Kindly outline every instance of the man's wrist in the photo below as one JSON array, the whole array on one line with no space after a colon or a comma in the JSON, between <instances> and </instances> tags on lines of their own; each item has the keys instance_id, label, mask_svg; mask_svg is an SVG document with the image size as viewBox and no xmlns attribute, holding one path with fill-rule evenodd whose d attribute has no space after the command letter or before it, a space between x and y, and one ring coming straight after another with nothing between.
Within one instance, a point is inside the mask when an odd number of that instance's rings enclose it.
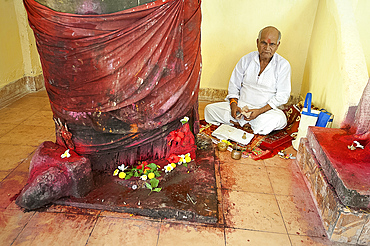
<instances>
[{"instance_id":1,"label":"man's wrist","mask_svg":"<svg viewBox=\"0 0 370 246\"><path fill-rule=\"evenodd\" d=\"M232 98L230 100L229 98L229 103L231 106L234 102L237 106L238 102L236 98Z\"/></svg>"}]
</instances>

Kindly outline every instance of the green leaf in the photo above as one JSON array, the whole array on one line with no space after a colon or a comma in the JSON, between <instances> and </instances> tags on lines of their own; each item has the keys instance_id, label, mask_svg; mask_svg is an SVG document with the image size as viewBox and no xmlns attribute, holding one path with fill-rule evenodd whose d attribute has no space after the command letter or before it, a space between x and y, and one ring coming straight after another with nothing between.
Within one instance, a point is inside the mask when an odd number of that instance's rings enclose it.
<instances>
[{"instance_id":1,"label":"green leaf","mask_svg":"<svg viewBox=\"0 0 370 246\"><path fill-rule=\"evenodd\" d=\"M147 183L145 183L146 187L151 190L152 190L152 188L151 184Z\"/></svg>"},{"instance_id":2,"label":"green leaf","mask_svg":"<svg viewBox=\"0 0 370 246\"><path fill-rule=\"evenodd\" d=\"M158 187L159 181L158 179L154 178L150 180L151 187L155 188Z\"/></svg>"},{"instance_id":3,"label":"green leaf","mask_svg":"<svg viewBox=\"0 0 370 246\"><path fill-rule=\"evenodd\" d=\"M159 171L154 171L153 173L157 176L155 177L160 177L161 175Z\"/></svg>"},{"instance_id":4,"label":"green leaf","mask_svg":"<svg viewBox=\"0 0 370 246\"><path fill-rule=\"evenodd\" d=\"M153 170L157 170L157 167L155 163L151 163L146 166L150 168Z\"/></svg>"},{"instance_id":5,"label":"green leaf","mask_svg":"<svg viewBox=\"0 0 370 246\"><path fill-rule=\"evenodd\" d=\"M183 163L184 166L187 167L188 167L188 164L187 163Z\"/></svg>"},{"instance_id":6,"label":"green leaf","mask_svg":"<svg viewBox=\"0 0 370 246\"><path fill-rule=\"evenodd\" d=\"M134 172L134 177L140 177L140 174L138 172Z\"/></svg>"},{"instance_id":7,"label":"green leaf","mask_svg":"<svg viewBox=\"0 0 370 246\"><path fill-rule=\"evenodd\" d=\"M160 192L162 188L154 188L153 191Z\"/></svg>"},{"instance_id":8,"label":"green leaf","mask_svg":"<svg viewBox=\"0 0 370 246\"><path fill-rule=\"evenodd\" d=\"M130 179L133 175L132 173L127 173L125 179L126 180Z\"/></svg>"}]
</instances>

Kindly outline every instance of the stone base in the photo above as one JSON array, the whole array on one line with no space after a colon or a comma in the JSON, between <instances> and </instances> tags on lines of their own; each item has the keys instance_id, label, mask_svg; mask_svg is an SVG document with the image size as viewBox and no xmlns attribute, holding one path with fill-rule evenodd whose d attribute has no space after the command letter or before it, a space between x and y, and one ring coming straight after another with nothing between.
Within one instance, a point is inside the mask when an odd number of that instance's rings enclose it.
<instances>
[{"instance_id":1,"label":"stone base","mask_svg":"<svg viewBox=\"0 0 370 246\"><path fill-rule=\"evenodd\" d=\"M358 148L351 150L348 147L356 140L354 136L343 129L326 128L318 127L309 127L307 135L307 139L314 154L322 168L325 175L328 179L329 183L333 186L339 198L344 205L354 208L370 209L370 146L366 146L366 142L359 140L365 147L364 149Z\"/></svg>"},{"instance_id":2,"label":"stone base","mask_svg":"<svg viewBox=\"0 0 370 246\"><path fill-rule=\"evenodd\" d=\"M100 172L95 171L94 176L94 188L85 198L77 198L73 197L59 199L55 204L65 205L83 208L108 210L109 211L130 213L154 218L182 220L205 223L218 223L218 208L217 189L215 175L215 156L212 144L205 144L206 148L198 149L196 155L196 160L189 163L187 168L183 166L178 166L169 174L162 173L163 177L158 186L163 189L159 192L152 192L148 189L144 188L133 189L129 186L118 183L112 175L112 173Z\"/></svg>"},{"instance_id":3,"label":"stone base","mask_svg":"<svg viewBox=\"0 0 370 246\"><path fill-rule=\"evenodd\" d=\"M41 144L32 158L30 165L30 171L26 186L25 186L16 200L16 204L23 208L31 210L39 208L56 200L66 196L84 197L89 192L92 186L92 174L90 162L87 158L81 156L70 150L70 156L62 159L61 155L65 152L65 148L49 141L48 141Z\"/></svg>"},{"instance_id":4,"label":"stone base","mask_svg":"<svg viewBox=\"0 0 370 246\"><path fill-rule=\"evenodd\" d=\"M306 138L302 138L301 140L297 157L298 164L306 179L305 180L311 191L314 201L315 201L325 229L329 238L333 241L349 243L349 244L368 245L370 244L370 216L369 211L358 209L351 209L343 205L339 199L334 189L330 184L312 150L309 142Z\"/></svg>"}]
</instances>

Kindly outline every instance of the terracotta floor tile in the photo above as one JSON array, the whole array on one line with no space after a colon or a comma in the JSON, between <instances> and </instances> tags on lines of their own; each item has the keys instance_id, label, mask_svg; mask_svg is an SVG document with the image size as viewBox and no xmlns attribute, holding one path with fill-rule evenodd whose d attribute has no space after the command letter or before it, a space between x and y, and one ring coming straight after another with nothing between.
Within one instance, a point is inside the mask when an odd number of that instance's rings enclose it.
<instances>
[{"instance_id":1,"label":"terracotta floor tile","mask_svg":"<svg viewBox=\"0 0 370 246\"><path fill-rule=\"evenodd\" d=\"M6 209L9 210L17 210L22 211L26 213L23 208L22 208L15 204L15 200L11 202ZM32 211L29 212L32 213Z\"/></svg>"},{"instance_id":2,"label":"terracotta floor tile","mask_svg":"<svg viewBox=\"0 0 370 246\"><path fill-rule=\"evenodd\" d=\"M137 245L156 246L160 227L160 222L157 222L141 220L126 219L109 217L99 217L98 221L88 241L87 245Z\"/></svg>"},{"instance_id":3,"label":"terracotta floor tile","mask_svg":"<svg viewBox=\"0 0 370 246\"><path fill-rule=\"evenodd\" d=\"M221 163L233 163L244 164L260 166L264 166L264 164L263 160L260 160L256 161L251 158L244 158L242 157L241 159L237 160L231 158L231 152L229 151L225 151L223 152L219 152L219 156L220 156Z\"/></svg>"},{"instance_id":4,"label":"terracotta floor tile","mask_svg":"<svg viewBox=\"0 0 370 246\"><path fill-rule=\"evenodd\" d=\"M14 128L16 127L16 125L7 123L2 124L1 122L0 124L0 138L4 135L6 134Z\"/></svg>"},{"instance_id":5,"label":"terracotta floor tile","mask_svg":"<svg viewBox=\"0 0 370 246\"><path fill-rule=\"evenodd\" d=\"M264 246L285 246L290 245L289 238L287 234L272 233L266 232L255 231L236 229L225 229L226 233L226 246L243 246L247 245Z\"/></svg>"},{"instance_id":6,"label":"terracotta floor tile","mask_svg":"<svg viewBox=\"0 0 370 246\"><path fill-rule=\"evenodd\" d=\"M270 158L263 160L266 166L281 167L285 168L289 168L293 159L284 159L280 157L277 155L276 155L271 158ZM297 152L293 147L289 147L284 150L285 152L285 154L292 154L296 159L297 153Z\"/></svg>"},{"instance_id":7,"label":"terracotta floor tile","mask_svg":"<svg viewBox=\"0 0 370 246\"><path fill-rule=\"evenodd\" d=\"M221 167L221 176L222 188L234 190L248 191L253 192L268 193L273 194L272 187L265 167L263 166L248 165L244 164L232 163L224 163L220 165Z\"/></svg>"},{"instance_id":8,"label":"terracotta floor tile","mask_svg":"<svg viewBox=\"0 0 370 246\"><path fill-rule=\"evenodd\" d=\"M55 130L53 126L49 127L39 126L35 126L19 125L16 127L7 134L0 138L0 143L4 143L9 144L18 145L39 146L42 142L47 141L54 141L51 138L52 135L55 134Z\"/></svg>"},{"instance_id":9,"label":"terracotta floor tile","mask_svg":"<svg viewBox=\"0 0 370 246\"><path fill-rule=\"evenodd\" d=\"M96 222L97 218L96 216L82 215L59 213L41 213L39 212L34 215L20 234L14 243L14 245L85 245Z\"/></svg>"},{"instance_id":10,"label":"terracotta floor tile","mask_svg":"<svg viewBox=\"0 0 370 246\"><path fill-rule=\"evenodd\" d=\"M31 212L25 213L20 210L16 210L12 209L13 210L5 209L0 209L0 239L1 245L12 245L13 241L16 239L19 234L29 221L34 214L34 212Z\"/></svg>"},{"instance_id":11,"label":"terracotta floor tile","mask_svg":"<svg viewBox=\"0 0 370 246\"><path fill-rule=\"evenodd\" d=\"M0 143L1 158L0 165L0 171L10 171L17 167L19 163L29 156L35 149L35 147L29 146L22 146L16 145L2 144Z\"/></svg>"},{"instance_id":12,"label":"terracotta floor tile","mask_svg":"<svg viewBox=\"0 0 370 246\"><path fill-rule=\"evenodd\" d=\"M158 245L163 246L174 246L172 245L181 246L225 246L224 232L224 228L217 228L209 226L198 226L181 224L173 223L162 223L161 227L158 241Z\"/></svg>"},{"instance_id":13,"label":"terracotta floor tile","mask_svg":"<svg viewBox=\"0 0 370 246\"><path fill-rule=\"evenodd\" d=\"M299 235L290 235L292 246L341 246L339 245L344 246L346 245L349 246L348 244L343 244L332 242L327 238L319 237L297 236Z\"/></svg>"},{"instance_id":14,"label":"terracotta floor tile","mask_svg":"<svg viewBox=\"0 0 370 246\"><path fill-rule=\"evenodd\" d=\"M280 207L287 229L288 233L294 235L300 235L315 236L320 237L327 234L326 233L316 209L315 205L309 193L305 196L303 195L299 197L295 196L277 196L278 203Z\"/></svg>"},{"instance_id":15,"label":"terracotta floor tile","mask_svg":"<svg viewBox=\"0 0 370 246\"><path fill-rule=\"evenodd\" d=\"M7 108L0 109L0 116L1 114L0 120L0 124L9 124L18 125L29 117L36 113L39 110L36 110L32 108L31 107L26 110L21 110L17 108L13 108L5 107Z\"/></svg>"},{"instance_id":16,"label":"terracotta floor tile","mask_svg":"<svg viewBox=\"0 0 370 246\"><path fill-rule=\"evenodd\" d=\"M0 208L7 208L10 203L15 199L16 195L20 193L26 183L28 177L28 173L21 172L17 172L13 171L0 183Z\"/></svg>"},{"instance_id":17,"label":"terracotta floor tile","mask_svg":"<svg viewBox=\"0 0 370 246\"><path fill-rule=\"evenodd\" d=\"M305 183L302 175L297 166L294 162L290 162L289 168L285 168L266 166L271 183L275 194L282 195L299 195L303 191L308 190L308 189Z\"/></svg>"},{"instance_id":18,"label":"terracotta floor tile","mask_svg":"<svg viewBox=\"0 0 370 246\"><path fill-rule=\"evenodd\" d=\"M0 150L2 154L0 165L0 244L9 245L15 240L14 245L87 245L125 245L129 244L166 246L199 245L203 246L263 245L340 245L331 242L325 237L321 237L323 229L307 188L295 161L282 159L277 156L265 160L255 161L251 158L231 159L231 152L216 152L220 161L220 173L215 172L218 176L222 175L222 182L218 177L218 192L220 219L220 225L225 223L233 228L225 229L225 238L223 229L208 225L170 220L158 220L129 214L53 205L42 211L25 213L15 204L14 199L24 186L28 177L28 171L32 154L43 141L55 141L55 132L50 105L46 91L42 90L28 95L0 110ZM211 102L199 102L199 117L204 118L204 106ZM290 146L285 151L296 156L296 151ZM221 191L221 181L224 188L230 189ZM132 235L145 235L140 237Z\"/></svg>"},{"instance_id":19,"label":"terracotta floor tile","mask_svg":"<svg viewBox=\"0 0 370 246\"><path fill-rule=\"evenodd\" d=\"M10 108L20 109L25 111L29 109L40 110L44 108L45 106L50 104L48 97L38 97L26 95L15 102L8 106Z\"/></svg>"},{"instance_id":20,"label":"terracotta floor tile","mask_svg":"<svg viewBox=\"0 0 370 246\"><path fill-rule=\"evenodd\" d=\"M11 172L4 171L0 171L0 182L4 180L3 179Z\"/></svg>"},{"instance_id":21,"label":"terracotta floor tile","mask_svg":"<svg viewBox=\"0 0 370 246\"><path fill-rule=\"evenodd\" d=\"M35 126L54 127L55 127L54 121L53 119L53 115L52 111L43 111L41 110L31 116L21 123L21 125Z\"/></svg>"},{"instance_id":22,"label":"terracotta floor tile","mask_svg":"<svg viewBox=\"0 0 370 246\"><path fill-rule=\"evenodd\" d=\"M36 149L37 148L33 147L34 150L33 153L26 158L19 164L17 166L14 170L15 172L19 172L26 173L28 176L29 172L29 169L31 160Z\"/></svg>"},{"instance_id":23,"label":"terracotta floor tile","mask_svg":"<svg viewBox=\"0 0 370 246\"><path fill-rule=\"evenodd\" d=\"M48 97L48 95L46 89L41 89L41 90L34 92L29 93L27 96L32 97Z\"/></svg>"},{"instance_id":24,"label":"terracotta floor tile","mask_svg":"<svg viewBox=\"0 0 370 246\"><path fill-rule=\"evenodd\" d=\"M256 193L237 191L227 191L223 190L224 198L224 205L226 224L230 227L245 229L257 230L281 233L287 233L278 207L278 205L274 195L268 194Z\"/></svg>"}]
</instances>

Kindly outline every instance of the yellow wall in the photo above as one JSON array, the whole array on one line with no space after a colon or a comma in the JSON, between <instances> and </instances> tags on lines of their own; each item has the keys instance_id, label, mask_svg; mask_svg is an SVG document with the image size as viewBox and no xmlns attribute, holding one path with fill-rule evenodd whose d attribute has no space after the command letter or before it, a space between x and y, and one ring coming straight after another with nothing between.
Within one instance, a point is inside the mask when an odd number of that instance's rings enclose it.
<instances>
[{"instance_id":1,"label":"yellow wall","mask_svg":"<svg viewBox=\"0 0 370 246\"><path fill-rule=\"evenodd\" d=\"M16 13L13 1L0 0L0 41L1 39L0 46L0 88L9 83L15 80L23 77L23 59L22 54L21 43L19 35Z\"/></svg>"},{"instance_id":2,"label":"yellow wall","mask_svg":"<svg viewBox=\"0 0 370 246\"><path fill-rule=\"evenodd\" d=\"M259 30L266 26L271 25L276 26L282 33L282 37L281 44L277 52L290 62L292 69L292 94L297 95L300 93L305 63L317 7L319 0L247 0L202 0L202 47L203 67L200 88L227 89L229 78L234 67L240 58L249 52L257 50L256 45L256 41Z\"/></svg>"},{"instance_id":3,"label":"yellow wall","mask_svg":"<svg viewBox=\"0 0 370 246\"><path fill-rule=\"evenodd\" d=\"M339 127L344 118L349 106L357 105L367 82L368 78L365 59L361 45L354 13L352 7L353 1L349 0L320 0L310 43L307 60L305 67L301 93L303 95L310 91L313 95L313 103L319 107L325 108L334 114L334 122L333 127Z\"/></svg>"},{"instance_id":4,"label":"yellow wall","mask_svg":"<svg viewBox=\"0 0 370 246\"><path fill-rule=\"evenodd\" d=\"M25 76L33 76L41 74L42 72L41 66L35 44L33 33L28 24L25 11L21 0L0 0L0 55L0 88Z\"/></svg>"},{"instance_id":5,"label":"yellow wall","mask_svg":"<svg viewBox=\"0 0 370 246\"><path fill-rule=\"evenodd\" d=\"M313 103L317 106L326 108L335 115L334 127L338 127L345 115L349 106L357 105L369 77L370 65L370 29L369 0L258 0L202 0L203 19L202 24L202 45L203 67L200 88L227 89L229 78L234 66L242 56L256 49L256 40L259 30L268 25L274 25L282 31L282 38L278 53L290 61L292 68L292 95L304 95L308 92L313 92ZM33 76L40 75L42 71L32 31L28 26L27 17L21 0L0 0L0 89L4 86L25 76Z\"/></svg>"},{"instance_id":6,"label":"yellow wall","mask_svg":"<svg viewBox=\"0 0 370 246\"><path fill-rule=\"evenodd\" d=\"M366 60L368 73L368 74L370 78L370 27L369 29L370 21L370 1L368 0L358 0L356 5L355 8L355 14L359 32L361 42L365 57Z\"/></svg>"}]
</instances>

